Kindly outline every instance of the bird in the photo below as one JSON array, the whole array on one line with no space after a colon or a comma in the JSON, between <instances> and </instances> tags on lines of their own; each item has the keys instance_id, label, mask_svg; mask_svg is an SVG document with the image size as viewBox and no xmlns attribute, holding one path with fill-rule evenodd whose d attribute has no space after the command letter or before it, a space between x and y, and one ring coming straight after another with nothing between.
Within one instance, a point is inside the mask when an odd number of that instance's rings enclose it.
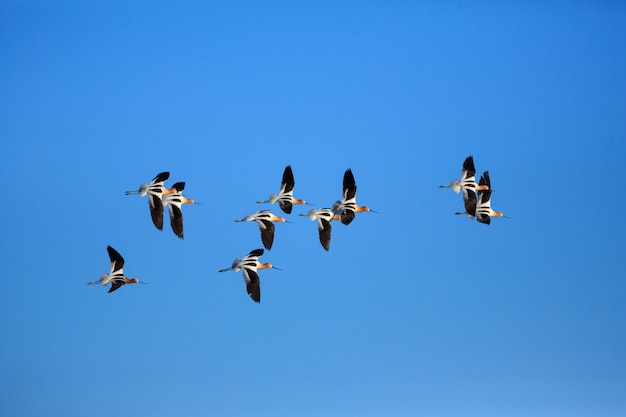
<instances>
[{"instance_id":1,"label":"bird","mask_svg":"<svg viewBox=\"0 0 626 417\"><path fill-rule=\"evenodd\" d=\"M273 244L275 229L273 222L287 222L285 218L274 214L269 210L260 210L253 214L247 215L241 219L234 220L235 222L254 221L258 224L260 230L262 243L266 249L270 250Z\"/></svg>"},{"instance_id":2,"label":"bird","mask_svg":"<svg viewBox=\"0 0 626 417\"><path fill-rule=\"evenodd\" d=\"M309 212L305 214L300 214L300 216L307 216L312 221L317 219L318 227L319 239L322 246L327 252L330 246L330 242L332 229L331 222L333 220L340 220L340 216L335 214L332 209L328 208L321 208L316 210L314 209L309 210Z\"/></svg>"},{"instance_id":3,"label":"bird","mask_svg":"<svg viewBox=\"0 0 626 417\"><path fill-rule=\"evenodd\" d=\"M492 194L489 172L485 170L479 181L479 186L485 185L485 189L478 190L478 200L476 208L476 218L478 222L489 225L492 217L507 217L502 212L498 212L491 209L491 192Z\"/></svg>"},{"instance_id":4,"label":"bird","mask_svg":"<svg viewBox=\"0 0 626 417\"><path fill-rule=\"evenodd\" d=\"M473 156L469 155L465 160L463 164L461 180L455 179L448 185L442 185L438 188L451 188L457 195L462 189L463 193L463 198L465 209L465 213L471 218L475 217L476 207L476 192L479 190L485 190L489 188L485 185L480 185L475 182L475 170ZM455 213L459 215L464 213Z\"/></svg>"},{"instance_id":5,"label":"bird","mask_svg":"<svg viewBox=\"0 0 626 417\"><path fill-rule=\"evenodd\" d=\"M344 173L343 182L343 192L341 201L337 200L333 205L331 210L332 210L334 214L340 216L341 223L348 226L353 220L356 213L370 211L375 212L367 206L359 206L356 202L356 198L357 186L352 171L349 167Z\"/></svg>"},{"instance_id":6,"label":"bird","mask_svg":"<svg viewBox=\"0 0 626 417\"><path fill-rule=\"evenodd\" d=\"M291 166L287 165L283 173L282 181L280 190L278 194L271 194L268 200L261 201L257 201L258 204L263 204L268 203L273 204L278 202L279 206L286 214L290 214L292 211L293 204L308 204L304 199L295 199L293 196L293 191L295 184L293 173Z\"/></svg>"},{"instance_id":7,"label":"bird","mask_svg":"<svg viewBox=\"0 0 626 417\"><path fill-rule=\"evenodd\" d=\"M127 195L132 195L137 194L142 197L148 194L149 207L153 223L158 230L162 230L163 226L163 208L162 197L165 195L171 194L176 191L172 188L166 188L163 183L169 178L170 172L161 172L155 176L149 184L142 183L138 190L132 190L124 192Z\"/></svg>"},{"instance_id":8,"label":"bird","mask_svg":"<svg viewBox=\"0 0 626 417\"><path fill-rule=\"evenodd\" d=\"M261 298L260 293L260 280L257 271L260 269L272 268L281 270L275 267L270 263L261 263L258 261L259 257L263 255L264 251L263 249L255 249L242 258L235 258L230 267L219 270L219 272L233 271L237 272L242 269L244 280L245 280L247 292L255 303L260 303Z\"/></svg>"},{"instance_id":9,"label":"bird","mask_svg":"<svg viewBox=\"0 0 626 417\"><path fill-rule=\"evenodd\" d=\"M185 186L185 182L177 182L171 187L175 192L163 196L163 206L168 206L171 227L176 236L183 239L184 235L183 227L182 204L199 204L193 199L184 197L182 194Z\"/></svg>"},{"instance_id":10,"label":"bird","mask_svg":"<svg viewBox=\"0 0 626 417\"><path fill-rule=\"evenodd\" d=\"M114 248L109 245L107 249L111 263L110 274L103 273L98 281L87 282L88 285L93 285L99 283L105 286L111 283L111 287L108 292L110 293L116 290L126 284L132 284L137 283L148 284L140 281L138 278L127 278L124 274L123 270L124 262L124 258Z\"/></svg>"}]
</instances>

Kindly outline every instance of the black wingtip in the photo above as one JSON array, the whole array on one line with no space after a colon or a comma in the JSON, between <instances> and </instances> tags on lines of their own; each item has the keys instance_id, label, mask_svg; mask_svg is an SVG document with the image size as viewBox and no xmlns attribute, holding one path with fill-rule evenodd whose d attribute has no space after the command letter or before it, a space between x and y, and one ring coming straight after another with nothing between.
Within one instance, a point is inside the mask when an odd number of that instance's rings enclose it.
<instances>
[{"instance_id":1,"label":"black wingtip","mask_svg":"<svg viewBox=\"0 0 626 417\"><path fill-rule=\"evenodd\" d=\"M256 249L255 249L250 252L249 255L254 256L259 256L259 257L263 255L264 251L264 249L260 248Z\"/></svg>"},{"instance_id":2,"label":"black wingtip","mask_svg":"<svg viewBox=\"0 0 626 417\"><path fill-rule=\"evenodd\" d=\"M169 179L170 174L167 170L156 175L154 179L152 180L155 182L163 182Z\"/></svg>"}]
</instances>

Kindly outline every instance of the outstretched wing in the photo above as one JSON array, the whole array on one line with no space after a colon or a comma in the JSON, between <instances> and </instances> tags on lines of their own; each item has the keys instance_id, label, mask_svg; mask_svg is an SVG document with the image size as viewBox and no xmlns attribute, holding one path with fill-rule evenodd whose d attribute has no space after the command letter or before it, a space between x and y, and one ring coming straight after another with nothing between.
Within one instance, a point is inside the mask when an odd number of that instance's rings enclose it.
<instances>
[{"instance_id":1,"label":"outstretched wing","mask_svg":"<svg viewBox=\"0 0 626 417\"><path fill-rule=\"evenodd\" d=\"M256 250L252 250L247 256L248 257L257 257L257 258L263 255L264 251L263 249L254 249Z\"/></svg>"},{"instance_id":2,"label":"outstretched wing","mask_svg":"<svg viewBox=\"0 0 626 417\"><path fill-rule=\"evenodd\" d=\"M347 169L344 174L343 183L343 198L344 202L355 198L357 190L356 182L351 169Z\"/></svg>"},{"instance_id":3,"label":"outstretched wing","mask_svg":"<svg viewBox=\"0 0 626 417\"><path fill-rule=\"evenodd\" d=\"M289 164L284 170L282 180L280 194L287 193L289 193L293 191L295 184L292 168L291 168Z\"/></svg>"},{"instance_id":4,"label":"outstretched wing","mask_svg":"<svg viewBox=\"0 0 626 417\"><path fill-rule=\"evenodd\" d=\"M107 249L111 263L111 271L110 275L112 275L116 272L122 270L124 265L124 259L115 249L110 246L107 246Z\"/></svg>"},{"instance_id":5,"label":"outstretched wing","mask_svg":"<svg viewBox=\"0 0 626 417\"><path fill-rule=\"evenodd\" d=\"M261 224L259 225L261 235L261 239L265 248L270 250L273 244L275 227L272 221L266 220L256 220Z\"/></svg>"},{"instance_id":6,"label":"outstretched wing","mask_svg":"<svg viewBox=\"0 0 626 417\"><path fill-rule=\"evenodd\" d=\"M467 188L463 188L463 198L466 212L469 217L474 217L476 213L476 204L477 206L476 194L474 190Z\"/></svg>"},{"instance_id":7,"label":"outstretched wing","mask_svg":"<svg viewBox=\"0 0 626 417\"><path fill-rule=\"evenodd\" d=\"M150 212L153 223L158 230L162 230L163 226L164 209L162 200L160 196L149 194L148 197L149 198Z\"/></svg>"},{"instance_id":8,"label":"outstretched wing","mask_svg":"<svg viewBox=\"0 0 626 417\"><path fill-rule=\"evenodd\" d=\"M176 236L183 239L183 220L182 211L180 205L170 203L168 204L170 216L170 221L171 227Z\"/></svg>"},{"instance_id":9,"label":"outstretched wing","mask_svg":"<svg viewBox=\"0 0 626 417\"><path fill-rule=\"evenodd\" d=\"M462 181L475 176L475 168L473 158L473 156L468 156L465 160L463 164L462 173Z\"/></svg>"},{"instance_id":10,"label":"outstretched wing","mask_svg":"<svg viewBox=\"0 0 626 417\"><path fill-rule=\"evenodd\" d=\"M284 212L288 214L291 214L293 205L292 204L291 200L287 201L280 200L279 202L279 206L283 211Z\"/></svg>"},{"instance_id":11,"label":"outstretched wing","mask_svg":"<svg viewBox=\"0 0 626 417\"><path fill-rule=\"evenodd\" d=\"M258 274L255 270L244 268L243 271L244 278L246 285L247 292L250 296L252 300L258 303L260 302L260 280Z\"/></svg>"},{"instance_id":12,"label":"outstretched wing","mask_svg":"<svg viewBox=\"0 0 626 417\"><path fill-rule=\"evenodd\" d=\"M319 236L320 242L323 248L327 251L329 250L331 236L332 228L330 221L322 217L318 217L318 226Z\"/></svg>"},{"instance_id":13,"label":"outstretched wing","mask_svg":"<svg viewBox=\"0 0 626 417\"><path fill-rule=\"evenodd\" d=\"M154 177L151 182L151 185L154 185L160 183L164 183L169 177L170 173L168 172L161 172Z\"/></svg>"},{"instance_id":14,"label":"outstretched wing","mask_svg":"<svg viewBox=\"0 0 626 417\"><path fill-rule=\"evenodd\" d=\"M124 280L122 279L118 279L113 281L112 280L111 287L108 292L109 293L110 293L116 290L125 284Z\"/></svg>"}]
</instances>

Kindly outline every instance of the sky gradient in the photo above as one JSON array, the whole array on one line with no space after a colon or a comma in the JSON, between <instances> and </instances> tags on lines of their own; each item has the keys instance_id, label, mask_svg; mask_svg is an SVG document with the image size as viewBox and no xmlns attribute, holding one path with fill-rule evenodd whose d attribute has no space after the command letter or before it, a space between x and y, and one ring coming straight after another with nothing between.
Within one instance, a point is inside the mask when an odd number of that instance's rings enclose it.
<instances>
[{"instance_id":1,"label":"sky gradient","mask_svg":"<svg viewBox=\"0 0 626 417\"><path fill-rule=\"evenodd\" d=\"M512 4L441 2L265 2L196 2L0 1L0 167L8 198L3 207L2 258L6 266L0 302L0 415L13 416L296 416L623 416L626 412L626 228L619 217L625 202L621 188L626 152L626 6L618 2L517 2ZM247 295L241 272L217 273L261 244L257 225L233 221L265 207L279 215L278 207L254 203L278 191L284 166L292 165L296 183L294 195L313 204L295 207L286 224L277 224L274 246L260 258L282 269L260 271L262 302L256 305ZM146 198L123 195L163 171L170 171L168 185L185 180L185 195L202 204L183 207L185 239L177 239L166 222L162 232L152 226ZM478 174L490 170L493 208L510 216L485 225L453 213L464 209L460 195L437 187L460 177L462 162L473 154ZM360 213L348 227L334 221L330 251L321 248L314 222L297 215L340 199L343 172L351 167L358 186L357 200L379 213ZM106 287L85 285L109 270L108 244L125 258L125 273L150 285L127 285L108 295Z\"/></svg>"}]
</instances>

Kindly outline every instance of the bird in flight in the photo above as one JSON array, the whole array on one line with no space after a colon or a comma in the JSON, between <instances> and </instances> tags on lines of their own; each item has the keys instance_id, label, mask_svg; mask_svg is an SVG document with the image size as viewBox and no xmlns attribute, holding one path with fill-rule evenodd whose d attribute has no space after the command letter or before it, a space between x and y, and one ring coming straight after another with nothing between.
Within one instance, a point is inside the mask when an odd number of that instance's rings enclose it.
<instances>
[{"instance_id":1,"label":"bird in flight","mask_svg":"<svg viewBox=\"0 0 626 417\"><path fill-rule=\"evenodd\" d=\"M287 165L283 173L283 175L280 190L278 194L271 194L268 200L261 201L257 201L258 204L270 203L271 204L278 202L279 206L283 212L290 214L292 211L293 204L308 204L304 199L295 199L293 196L293 192L295 184L293 172L291 166Z\"/></svg>"},{"instance_id":2,"label":"bird in flight","mask_svg":"<svg viewBox=\"0 0 626 417\"><path fill-rule=\"evenodd\" d=\"M236 272L242 270L247 292L253 301L260 303L261 296L260 293L260 280L257 271L260 269L265 269L267 268L280 269L275 267L270 263L261 263L258 261L259 257L263 255L264 251L263 249L255 249L242 258L235 258L230 267L219 270L219 272L233 271Z\"/></svg>"},{"instance_id":3,"label":"bird in flight","mask_svg":"<svg viewBox=\"0 0 626 417\"><path fill-rule=\"evenodd\" d=\"M126 277L123 270L124 264L124 259L112 246L107 246L107 250L110 258L111 265L109 274L103 273L98 281L88 282L88 285L94 285L99 283L105 286L111 283L111 287L108 292L112 292L124 285L138 283L146 284L145 282L141 282L138 278L130 278Z\"/></svg>"}]
</instances>

